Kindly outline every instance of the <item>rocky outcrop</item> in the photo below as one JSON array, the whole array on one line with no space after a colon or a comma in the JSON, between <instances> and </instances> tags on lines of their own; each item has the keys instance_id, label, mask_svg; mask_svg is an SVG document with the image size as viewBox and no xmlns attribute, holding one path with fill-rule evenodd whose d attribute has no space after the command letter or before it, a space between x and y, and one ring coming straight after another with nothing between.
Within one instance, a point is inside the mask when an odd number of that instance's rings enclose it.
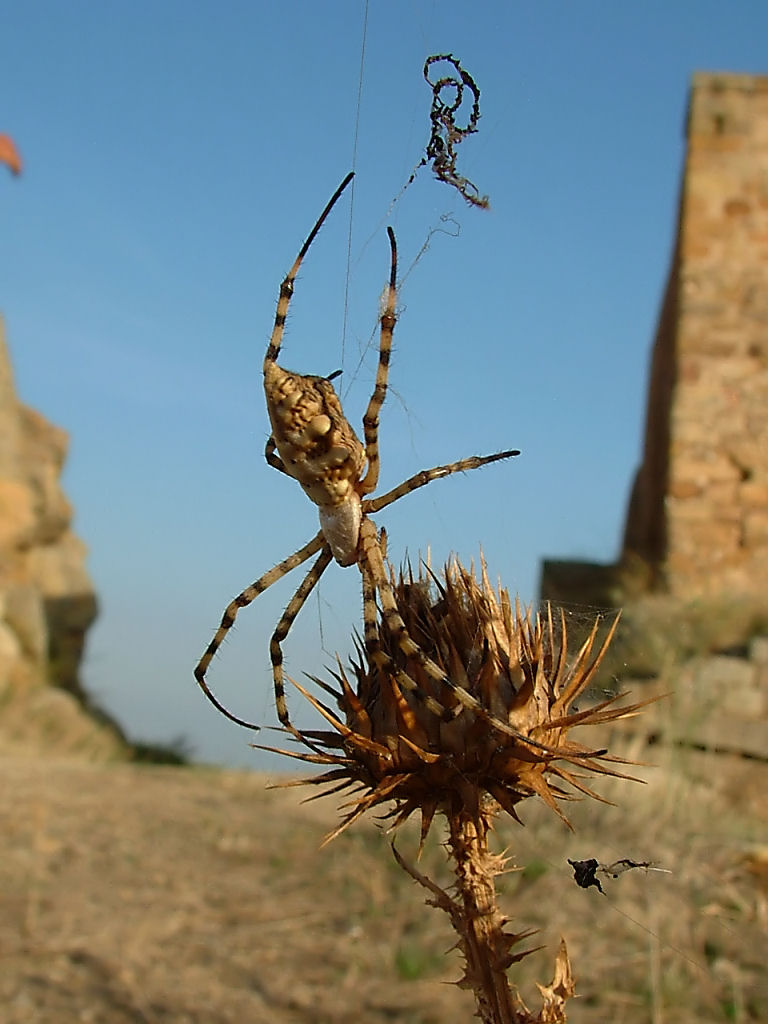
<instances>
[{"instance_id":1,"label":"rocky outcrop","mask_svg":"<svg viewBox=\"0 0 768 1024\"><path fill-rule=\"evenodd\" d=\"M119 756L126 748L118 730L91 709L78 677L87 631L97 614L96 596L85 566L86 547L71 530L72 508L61 488L60 477L67 451L67 433L19 401L15 391L10 362L0 318L0 743L51 746L59 752L67 748L96 757Z\"/></svg>"}]
</instances>

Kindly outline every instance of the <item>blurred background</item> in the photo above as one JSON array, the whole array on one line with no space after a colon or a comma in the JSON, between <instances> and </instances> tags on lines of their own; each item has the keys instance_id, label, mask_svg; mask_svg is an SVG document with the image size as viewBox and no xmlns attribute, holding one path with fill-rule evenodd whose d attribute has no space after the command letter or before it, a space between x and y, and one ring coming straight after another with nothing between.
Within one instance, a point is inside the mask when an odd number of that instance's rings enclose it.
<instances>
[{"instance_id":1,"label":"blurred background","mask_svg":"<svg viewBox=\"0 0 768 1024\"><path fill-rule=\"evenodd\" d=\"M159 743L182 738L195 759L259 768L274 763L247 747L252 737L217 715L196 687L191 673L230 598L316 533L318 515L295 483L268 467L262 453L269 432L260 369L282 278L332 191L353 166L356 180L309 252L291 306L281 362L305 374L344 370L339 386L350 422L358 428L375 376L379 298L388 273L387 223L398 233L401 285L390 389L381 424L382 491L425 467L507 447L520 447L520 458L417 491L381 515L392 560L486 556L490 572L526 602L536 599L540 560L549 555L610 561L617 553L631 479L640 457L649 352L673 239L688 87L692 70L765 71L768 7L756 0L729 6L707 0L630 5L538 3L360 2L270 4L29 2L5 10L0 45L0 130L13 136L25 159L23 177L0 181L0 299L20 397L71 435L64 485L76 511L75 529L86 543L101 614L89 634L83 678L87 691L137 739ZM426 56L449 51L459 58L481 88L479 131L458 148L458 169L491 198L490 211L474 209L425 167L401 194L428 141L431 92L421 76ZM267 640L302 575L297 570L242 614L214 666L209 682L230 709L256 723L275 723ZM331 566L291 632L285 650L288 673L317 672L348 652L361 601L359 572Z\"/></svg>"}]
</instances>

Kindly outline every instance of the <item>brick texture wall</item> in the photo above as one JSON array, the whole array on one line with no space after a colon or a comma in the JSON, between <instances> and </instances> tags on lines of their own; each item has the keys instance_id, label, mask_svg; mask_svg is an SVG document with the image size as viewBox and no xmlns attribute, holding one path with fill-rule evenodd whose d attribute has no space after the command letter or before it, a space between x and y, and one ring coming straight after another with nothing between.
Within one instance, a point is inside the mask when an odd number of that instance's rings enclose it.
<instances>
[{"instance_id":1,"label":"brick texture wall","mask_svg":"<svg viewBox=\"0 0 768 1024\"><path fill-rule=\"evenodd\" d=\"M652 354L643 457L630 498L622 555L612 577L619 585L631 569L635 590L662 591L685 600L726 595L765 596L768 591L768 77L734 74L698 73L693 77L687 124L687 145L676 244ZM546 562L542 582L543 595L578 601L579 596L561 593L570 563Z\"/></svg>"},{"instance_id":2,"label":"brick texture wall","mask_svg":"<svg viewBox=\"0 0 768 1024\"><path fill-rule=\"evenodd\" d=\"M638 555L653 568L653 584L684 598L728 592L747 593L768 587L768 77L703 73L694 76L687 124L688 147L683 181L677 242L652 359L644 455L630 504L623 556Z\"/></svg>"}]
</instances>

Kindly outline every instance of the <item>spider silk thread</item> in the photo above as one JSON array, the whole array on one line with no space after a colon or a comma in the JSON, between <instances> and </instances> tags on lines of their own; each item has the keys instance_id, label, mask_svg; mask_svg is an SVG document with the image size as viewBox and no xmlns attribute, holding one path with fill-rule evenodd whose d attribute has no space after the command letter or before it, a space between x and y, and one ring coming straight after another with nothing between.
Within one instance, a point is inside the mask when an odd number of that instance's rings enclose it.
<instances>
[{"instance_id":1,"label":"spider silk thread","mask_svg":"<svg viewBox=\"0 0 768 1024\"><path fill-rule=\"evenodd\" d=\"M352 159L352 172L357 170L357 157L364 72L369 9L369 0L366 0L364 12L359 73L355 120L353 136ZM348 237L347 244L347 256L344 295L344 307L341 346L341 364L343 369L345 362L345 353L349 303L349 293L351 273L351 259L355 190L356 184L353 178L350 196Z\"/></svg>"}]
</instances>

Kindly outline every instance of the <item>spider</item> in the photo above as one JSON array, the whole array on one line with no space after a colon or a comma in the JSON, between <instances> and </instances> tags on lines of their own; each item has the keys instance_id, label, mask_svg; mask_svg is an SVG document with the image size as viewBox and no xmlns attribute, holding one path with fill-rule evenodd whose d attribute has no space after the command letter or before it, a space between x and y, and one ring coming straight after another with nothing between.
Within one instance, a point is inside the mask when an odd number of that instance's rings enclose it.
<instances>
[{"instance_id":1,"label":"spider","mask_svg":"<svg viewBox=\"0 0 768 1024\"><path fill-rule=\"evenodd\" d=\"M386 569L385 534L378 532L370 516L431 481L518 455L518 450L507 450L483 457L474 456L419 472L378 497L369 497L377 486L380 466L378 442L379 414L386 395L396 307L397 248L393 229L387 228L391 258L389 283L380 323L379 357L375 385L363 419L364 444L358 438L345 417L330 377L309 376L287 371L277 364L287 312L301 263L324 222L354 175L350 172L331 197L281 285L274 325L263 364L265 396L272 429L264 454L268 464L295 479L319 509L320 531L309 541L250 585L227 606L215 635L195 669L195 678L209 699L227 718L251 730L261 728L234 715L219 702L206 683L205 674L239 611L294 568L319 555L290 600L271 638L270 649L277 716L282 726L300 740L304 738L290 720L284 689L282 644L306 600L333 558L342 566L357 564L362 575L364 615L364 642L369 656L382 667L393 668L377 639L377 594L385 623L397 637L402 652L419 660L428 676L449 689L456 699L455 707L447 708L420 688L405 672L395 672L401 687L447 722L468 708L500 730L538 748L550 749L490 715L472 694L452 682L410 637L398 609Z\"/></svg>"}]
</instances>

